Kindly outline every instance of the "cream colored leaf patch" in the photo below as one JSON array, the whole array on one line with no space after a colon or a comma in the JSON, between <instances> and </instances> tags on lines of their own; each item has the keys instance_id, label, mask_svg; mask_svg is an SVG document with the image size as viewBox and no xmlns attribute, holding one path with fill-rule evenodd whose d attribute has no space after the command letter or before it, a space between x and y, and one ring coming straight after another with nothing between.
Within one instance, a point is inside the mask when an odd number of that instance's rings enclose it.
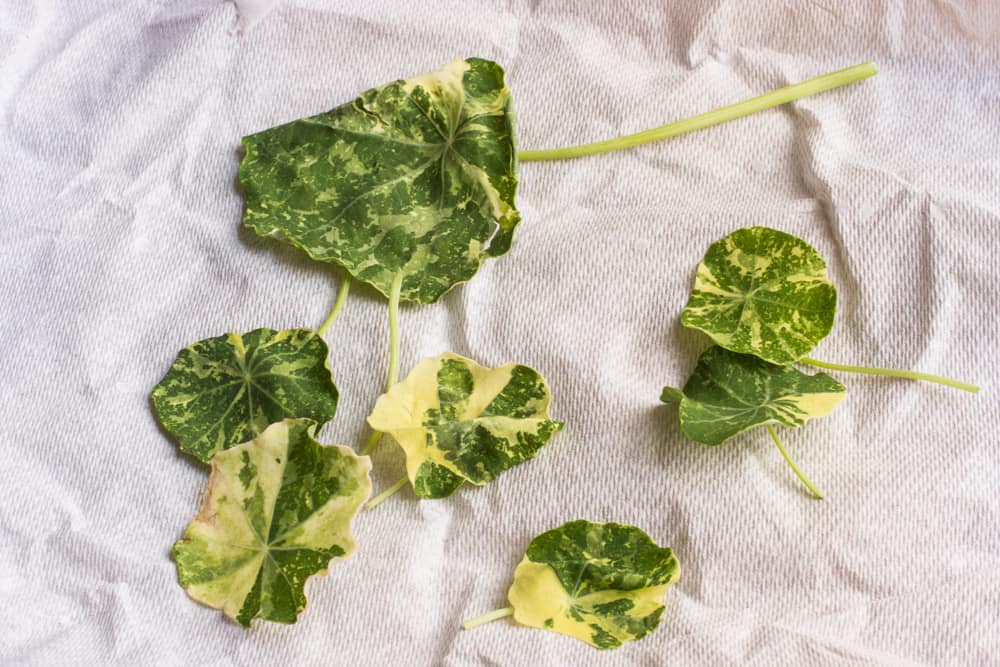
<instances>
[{"instance_id":1,"label":"cream colored leaf patch","mask_svg":"<svg viewBox=\"0 0 1000 667\"><path fill-rule=\"evenodd\" d=\"M349 556L356 546L350 531L352 518L370 494L370 460L343 446L322 446L312 438L316 423L300 419L274 423L253 440L218 453L211 460L212 471L200 511L173 548L180 582L194 600L220 610L246 627L255 618L293 624L306 605L304 586L310 576L325 573L330 560Z\"/></svg>"},{"instance_id":2,"label":"cream colored leaf patch","mask_svg":"<svg viewBox=\"0 0 1000 667\"><path fill-rule=\"evenodd\" d=\"M511 467L533 457L563 425L549 417L550 392L543 378L534 370L522 365L510 364L494 369L485 368L458 355L446 354L420 362L405 379L379 398L368 420L374 430L390 433L405 452L407 473L417 496L423 498L439 498L451 495L465 480L477 485L486 484Z\"/></svg>"},{"instance_id":3,"label":"cream colored leaf patch","mask_svg":"<svg viewBox=\"0 0 1000 667\"><path fill-rule=\"evenodd\" d=\"M512 98L501 67L492 61L472 58L451 63L438 71L368 90L348 104L243 138L246 154L239 172L246 200L244 224L260 235L277 237L305 251L312 259L340 264L352 275L388 295L395 275L402 274L401 300L433 303L454 285L471 279L485 259L507 253L520 217L514 203L517 184Z\"/></svg>"}]
</instances>

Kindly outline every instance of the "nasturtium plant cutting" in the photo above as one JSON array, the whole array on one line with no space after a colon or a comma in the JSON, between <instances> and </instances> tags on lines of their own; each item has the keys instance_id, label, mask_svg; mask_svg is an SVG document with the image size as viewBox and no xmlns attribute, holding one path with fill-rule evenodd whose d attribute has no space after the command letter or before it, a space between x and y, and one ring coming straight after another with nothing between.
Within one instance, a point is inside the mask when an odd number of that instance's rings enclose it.
<instances>
[{"instance_id":1,"label":"nasturtium plant cutting","mask_svg":"<svg viewBox=\"0 0 1000 667\"><path fill-rule=\"evenodd\" d=\"M816 250L800 239L781 231L763 227L752 227L738 230L711 245L697 272L692 294L681 316L681 324L705 332L721 347L737 352L751 354L771 363L787 364L797 361L825 369L930 381L974 393L978 391L977 386L934 375L905 370L851 366L820 361L803 356L830 332L836 307L836 292L826 275L826 263Z\"/></svg>"},{"instance_id":2,"label":"nasturtium plant cutting","mask_svg":"<svg viewBox=\"0 0 1000 667\"><path fill-rule=\"evenodd\" d=\"M846 387L823 373L811 376L789 366L776 365L753 356L735 353L714 345L702 354L692 375L681 391L665 386L660 399L668 403L678 403L681 429L688 438L706 445L718 445L749 429L765 424L786 460L796 473L817 496L822 495L799 471L778 439L772 425L778 424L791 428L802 426L808 419L823 416L831 412L846 394Z\"/></svg>"},{"instance_id":3,"label":"nasturtium plant cutting","mask_svg":"<svg viewBox=\"0 0 1000 667\"><path fill-rule=\"evenodd\" d=\"M376 431L389 433L405 452L407 476L419 498L441 498L450 495L465 481L478 485L487 484L508 469L533 457L564 425L549 416L550 391L541 374L526 366L513 363L490 370L458 355L446 354L419 363L405 379L393 386L378 399L368 421Z\"/></svg>"},{"instance_id":4,"label":"nasturtium plant cutting","mask_svg":"<svg viewBox=\"0 0 1000 667\"><path fill-rule=\"evenodd\" d=\"M764 227L752 227L738 230L711 245L697 272L693 290L681 317L682 325L705 332L719 345L735 352L751 354L776 364L788 364L808 353L832 328L836 306L836 290L827 277L826 263L813 247L790 234Z\"/></svg>"},{"instance_id":5,"label":"nasturtium plant cutting","mask_svg":"<svg viewBox=\"0 0 1000 667\"><path fill-rule=\"evenodd\" d=\"M306 329L279 331L263 328L243 334L230 333L200 341L182 350L160 383L153 389L151 397L156 413L165 429L178 440L181 449L207 463L217 452L251 439L272 423L295 417L309 418L321 424L333 418L337 410L338 393L327 364L328 347L321 337Z\"/></svg>"},{"instance_id":6,"label":"nasturtium plant cutting","mask_svg":"<svg viewBox=\"0 0 1000 667\"><path fill-rule=\"evenodd\" d=\"M350 531L351 520L370 493L370 460L343 446L322 446L313 439L316 423L300 419L274 423L251 441L216 453L211 462L212 471L200 511L173 549L181 584L193 599L223 612L246 627L255 618L293 624L306 605L304 586L310 576L325 573L331 560L349 556L356 546Z\"/></svg>"},{"instance_id":7,"label":"nasturtium plant cutting","mask_svg":"<svg viewBox=\"0 0 1000 667\"><path fill-rule=\"evenodd\" d=\"M667 386L660 397L665 402L679 402L681 429L691 440L708 445L718 445L751 428L771 423L791 428L802 426L808 419L828 415L846 394L846 387L825 374L808 375L792 367L773 364L753 356L735 353L713 345L700 356L694 372L681 391Z\"/></svg>"},{"instance_id":8,"label":"nasturtium plant cutting","mask_svg":"<svg viewBox=\"0 0 1000 667\"><path fill-rule=\"evenodd\" d=\"M810 377L788 365L796 361L827 369L929 381L976 393L979 387L938 376L904 370L850 366L820 361L803 356L831 331L836 307L836 292L826 273L826 263L814 248L792 235L762 226L740 229L712 244L697 270L693 291L680 319L683 325L705 332L717 345L703 353L693 374L682 391L664 386L661 401L678 404L682 431L694 441L714 446L752 427L763 424L793 471L817 498L823 495L797 468L780 441L773 424L798 427L807 419L828 414L847 392L844 386L822 373Z\"/></svg>"},{"instance_id":9,"label":"nasturtium plant cutting","mask_svg":"<svg viewBox=\"0 0 1000 667\"><path fill-rule=\"evenodd\" d=\"M401 300L432 303L456 284L471 279L485 258L500 255L508 251L519 216L514 204L517 181L511 94L504 81L504 71L495 63L480 58L453 62L437 72L394 82L362 93L356 100L328 111L243 138L246 152L239 174L246 197L245 223L261 235L277 236L304 250L313 259L337 263L387 296L395 275L402 273Z\"/></svg>"},{"instance_id":10,"label":"nasturtium plant cutting","mask_svg":"<svg viewBox=\"0 0 1000 667\"><path fill-rule=\"evenodd\" d=\"M463 626L468 629L511 615L521 624L569 635L600 649L618 648L626 641L641 639L657 627L665 608L661 602L670 585L679 580L680 566L670 548L660 547L642 530L632 526L576 520L542 534L532 541L522 562L517 566L508 596L511 606L469 620Z\"/></svg>"}]
</instances>

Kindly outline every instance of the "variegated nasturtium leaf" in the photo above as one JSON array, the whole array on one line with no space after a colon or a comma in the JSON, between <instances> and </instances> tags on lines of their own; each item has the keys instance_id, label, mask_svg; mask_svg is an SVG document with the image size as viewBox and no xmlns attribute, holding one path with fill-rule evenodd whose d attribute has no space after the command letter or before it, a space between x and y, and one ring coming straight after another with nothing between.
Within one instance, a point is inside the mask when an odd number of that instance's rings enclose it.
<instances>
[{"instance_id":1,"label":"variegated nasturtium leaf","mask_svg":"<svg viewBox=\"0 0 1000 667\"><path fill-rule=\"evenodd\" d=\"M829 414L846 394L846 388L826 374L807 375L792 367L772 364L751 355L739 354L714 345L702 354L692 375L682 391L666 386L661 396L663 403L679 403L681 429L691 440L708 445L718 445L746 430L764 424L780 424L787 427L800 427L809 419Z\"/></svg>"},{"instance_id":2,"label":"variegated nasturtium leaf","mask_svg":"<svg viewBox=\"0 0 1000 667\"><path fill-rule=\"evenodd\" d=\"M391 434L405 452L407 473L417 496L421 498L440 498L451 495L465 480L477 485L486 484L511 467L532 458L564 424L549 417L550 392L544 380L535 370L522 365L510 364L494 369L485 368L458 355L446 354L420 362L405 379L379 398L368 420L373 429Z\"/></svg>"},{"instance_id":3,"label":"variegated nasturtium leaf","mask_svg":"<svg viewBox=\"0 0 1000 667\"><path fill-rule=\"evenodd\" d=\"M753 355L776 364L789 364L806 355L832 328L836 306L836 290L828 278L825 261L813 247L792 235L766 227L753 227L738 230L711 245L704 259L698 266L693 290L681 317L684 326L704 331L716 344L733 351Z\"/></svg>"},{"instance_id":4,"label":"variegated nasturtium leaf","mask_svg":"<svg viewBox=\"0 0 1000 667\"><path fill-rule=\"evenodd\" d=\"M212 460L212 471L200 511L173 548L180 583L194 600L217 609L247 627L254 618L293 624L306 605L304 586L308 577L325 573L331 559L348 557L356 546L350 531L352 519L370 493L370 460L343 446L322 446L311 437L317 425L309 420L287 420L271 425L253 440L217 453Z\"/></svg>"},{"instance_id":5,"label":"variegated nasturtium leaf","mask_svg":"<svg viewBox=\"0 0 1000 667\"><path fill-rule=\"evenodd\" d=\"M322 424L333 418L337 410L338 393L327 364L328 347L321 337L306 329L279 331L263 328L243 334L228 334L203 340L184 349L150 396L162 426L178 440L181 449L207 463L217 452L251 439L270 424L286 418L308 418Z\"/></svg>"},{"instance_id":6,"label":"variegated nasturtium leaf","mask_svg":"<svg viewBox=\"0 0 1000 667\"><path fill-rule=\"evenodd\" d=\"M626 641L640 639L656 628L664 610L662 600L669 586L680 578L680 567L670 548L661 548L640 528L612 523L593 523L578 519L542 534L530 543L525 557L516 569L508 597L514 611L514 619L522 624L550 630L575 637L601 649L616 648Z\"/></svg>"},{"instance_id":7,"label":"variegated nasturtium leaf","mask_svg":"<svg viewBox=\"0 0 1000 667\"><path fill-rule=\"evenodd\" d=\"M470 59L451 63L438 71L369 90L352 102L323 113L244 137L246 153L239 172L246 200L244 223L258 234L278 237L304 250L312 259L339 264L354 276L388 295L395 275L402 271L401 300L432 303L453 286L471 279L484 259L507 253L519 216L515 207L516 159L511 95L500 66L487 60Z\"/></svg>"}]
</instances>

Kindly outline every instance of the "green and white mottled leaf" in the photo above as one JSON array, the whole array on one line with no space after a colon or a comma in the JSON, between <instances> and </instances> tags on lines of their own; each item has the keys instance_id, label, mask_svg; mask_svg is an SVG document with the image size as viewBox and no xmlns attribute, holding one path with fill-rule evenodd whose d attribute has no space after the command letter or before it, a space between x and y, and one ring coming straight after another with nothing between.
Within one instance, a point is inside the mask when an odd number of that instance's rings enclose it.
<instances>
[{"instance_id":1,"label":"green and white mottled leaf","mask_svg":"<svg viewBox=\"0 0 1000 667\"><path fill-rule=\"evenodd\" d=\"M356 546L350 531L352 519L371 492L370 460L343 446L322 446L311 437L317 425L309 420L287 420L269 426L254 440L217 453L212 460L212 471L200 511L173 548L180 583L194 600L217 609L247 627L254 618L293 624L306 605L304 587L308 577L325 573L331 559L348 557Z\"/></svg>"},{"instance_id":2,"label":"green and white mottled leaf","mask_svg":"<svg viewBox=\"0 0 1000 667\"><path fill-rule=\"evenodd\" d=\"M276 236L304 250L313 259L340 264L354 276L388 295L395 274L403 272L401 299L425 303L433 302L456 284L470 280L484 259L507 253L519 218L514 202L517 182L512 103L501 66L487 60L470 59L451 63L437 72L394 82L362 93L356 100L327 112L244 137L246 152L239 174L246 200L244 223L260 235Z\"/></svg>"},{"instance_id":3,"label":"green and white mottled leaf","mask_svg":"<svg viewBox=\"0 0 1000 667\"><path fill-rule=\"evenodd\" d=\"M664 609L662 600L670 585L680 579L680 566L670 548L660 548L639 528L612 523L594 523L578 519L543 534L532 540L525 557L516 569L513 584L508 594L515 620L522 624L562 633L582 640L598 648L607 649L619 647L625 641L641 639L657 627Z\"/></svg>"},{"instance_id":4,"label":"green and white mottled leaf","mask_svg":"<svg viewBox=\"0 0 1000 667\"><path fill-rule=\"evenodd\" d=\"M692 375L681 392L671 387L664 387L661 400L668 403L678 403L682 431L692 440L707 445L718 445L746 430L767 423L779 424L790 428L802 426L808 419L823 416L831 412L846 394L846 387L825 374L807 375L791 367L772 364L751 355L742 355L714 345L702 354Z\"/></svg>"},{"instance_id":5,"label":"green and white mottled leaf","mask_svg":"<svg viewBox=\"0 0 1000 667\"><path fill-rule=\"evenodd\" d=\"M203 340L184 349L151 395L155 411L163 427L178 440L181 449L207 463L216 452L251 439L272 423L295 417L308 418L322 424L333 418L337 410L338 394L327 365L328 348L323 339L306 329L279 331L263 328L244 334L228 334Z\"/></svg>"},{"instance_id":6,"label":"green and white mottled leaf","mask_svg":"<svg viewBox=\"0 0 1000 667\"><path fill-rule=\"evenodd\" d=\"M379 398L368 420L373 429L391 434L405 452L407 472L416 494L419 498L439 498L451 495L465 480L477 485L486 484L511 467L532 458L564 424L551 420L548 412L550 393L544 379L530 367L514 364L488 369L458 355L447 354L420 362L405 379Z\"/></svg>"},{"instance_id":7,"label":"green and white mottled leaf","mask_svg":"<svg viewBox=\"0 0 1000 667\"><path fill-rule=\"evenodd\" d=\"M739 230L712 244L697 270L694 288L681 317L682 325L705 332L717 344L732 351L754 355L772 363L789 364L807 354L832 328L836 307L836 290L827 277L825 261L812 246L789 234L765 227L752 227Z\"/></svg>"}]
</instances>

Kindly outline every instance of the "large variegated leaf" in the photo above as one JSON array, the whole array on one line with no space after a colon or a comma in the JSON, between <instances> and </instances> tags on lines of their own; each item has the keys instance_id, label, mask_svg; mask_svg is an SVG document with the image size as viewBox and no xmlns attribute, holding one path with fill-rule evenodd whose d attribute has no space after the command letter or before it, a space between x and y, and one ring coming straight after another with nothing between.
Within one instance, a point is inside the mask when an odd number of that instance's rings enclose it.
<instances>
[{"instance_id":1,"label":"large variegated leaf","mask_svg":"<svg viewBox=\"0 0 1000 667\"><path fill-rule=\"evenodd\" d=\"M814 248L800 239L780 231L763 227L752 227L739 230L712 244L697 270L693 291L681 317L682 325L703 331L722 347L737 352L752 354L772 363L789 364L807 354L832 328L836 306L836 290L828 279L824 260Z\"/></svg>"},{"instance_id":2,"label":"large variegated leaf","mask_svg":"<svg viewBox=\"0 0 1000 667\"><path fill-rule=\"evenodd\" d=\"M350 531L352 519L370 493L370 460L343 446L320 446L312 437L316 424L307 420L287 420L269 426L254 440L217 453L212 460L212 472L200 511L173 549L180 582L190 596L247 626L255 618L293 624L307 603L303 587L310 576L325 573L331 559L349 556L356 546Z\"/></svg>"},{"instance_id":3,"label":"large variegated leaf","mask_svg":"<svg viewBox=\"0 0 1000 667\"><path fill-rule=\"evenodd\" d=\"M279 237L306 251L313 259L341 264L350 273L388 295L395 274L403 272L401 299L426 303L435 301L455 284L471 279L484 259L507 253L519 215L515 208L516 164L511 96L501 66L487 60L471 59L453 62L437 72L395 82L364 92L355 101L322 113L243 138L246 154L239 173L246 199L245 223L259 234Z\"/></svg>"},{"instance_id":4,"label":"large variegated leaf","mask_svg":"<svg viewBox=\"0 0 1000 667\"><path fill-rule=\"evenodd\" d=\"M657 627L664 609L662 600L669 586L680 578L680 567L670 548L658 547L646 533L637 528L613 523L592 523L578 519L541 535L531 542L526 555L515 571L513 584L508 594L515 620L525 625L546 629L575 637L601 649L616 648L626 641L640 639Z\"/></svg>"},{"instance_id":5,"label":"large variegated leaf","mask_svg":"<svg viewBox=\"0 0 1000 667\"><path fill-rule=\"evenodd\" d=\"M328 347L320 337L305 329L279 331L263 328L244 334L228 334L203 340L184 349L161 381L152 391L153 405L163 427L179 441L181 449L207 462L219 451L251 439L271 423L294 417L309 418L322 424L334 417L337 408L338 394L327 365Z\"/></svg>"},{"instance_id":6,"label":"large variegated leaf","mask_svg":"<svg viewBox=\"0 0 1000 667\"><path fill-rule=\"evenodd\" d=\"M405 452L408 476L418 498L439 498L451 495L465 480L477 485L486 484L511 467L533 457L563 425L549 418L550 392L544 380L535 370L522 365L509 364L495 369L488 369L458 355L446 354L420 362L405 379L379 398L368 420L373 429L391 434Z\"/></svg>"},{"instance_id":7,"label":"large variegated leaf","mask_svg":"<svg viewBox=\"0 0 1000 667\"><path fill-rule=\"evenodd\" d=\"M708 445L717 445L748 429L767 423L776 423L788 427L801 427L807 419L827 415L846 396L846 387L823 373L810 376L791 367L772 364L751 355L739 354L714 345L702 354L692 375L681 392L671 387L665 387L661 396L664 402L679 403L681 429L691 440Z\"/></svg>"}]
</instances>

